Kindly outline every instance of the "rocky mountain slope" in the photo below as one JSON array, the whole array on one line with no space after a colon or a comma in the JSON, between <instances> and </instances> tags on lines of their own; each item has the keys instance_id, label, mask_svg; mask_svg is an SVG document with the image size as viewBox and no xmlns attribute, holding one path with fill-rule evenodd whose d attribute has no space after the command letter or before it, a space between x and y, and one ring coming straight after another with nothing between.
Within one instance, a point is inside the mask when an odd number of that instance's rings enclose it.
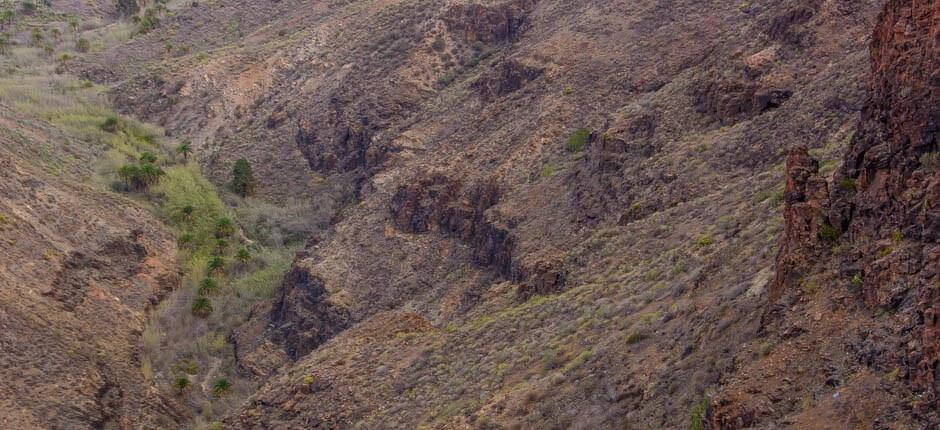
<instances>
[{"instance_id":1,"label":"rocky mountain slope","mask_svg":"<svg viewBox=\"0 0 940 430\"><path fill-rule=\"evenodd\" d=\"M204 173L222 186L236 159L249 159L259 180L257 196L293 218L317 221L272 298L257 304L228 327L229 363L251 395L245 402L157 413L166 424L200 414L227 428L932 428L937 425L937 309L937 40L940 5L931 1L755 0L738 3L696 0L349 0L236 2L171 2L151 28L117 44L99 30L101 45L62 66L66 71L111 88L109 100L126 114L161 125L173 139L191 142ZM256 231L260 218L239 220L244 231ZM102 19L122 19L103 7Z\"/></svg>"},{"instance_id":2,"label":"rocky mountain slope","mask_svg":"<svg viewBox=\"0 0 940 430\"><path fill-rule=\"evenodd\" d=\"M51 428L128 428L133 425L168 428L181 426L186 414L175 407L172 399L153 389L141 371L139 339L146 326L148 311L178 285L175 239L170 231L144 208L131 200L83 183L94 175L93 167L104 148L66 134L46 120L27 114L16 108L16 90L28 91L29 77L13 85L4 76L0 100L0 302L0 376L5 382L0 390L0 427L28 429Z\"/></svg>"}]
</instances>

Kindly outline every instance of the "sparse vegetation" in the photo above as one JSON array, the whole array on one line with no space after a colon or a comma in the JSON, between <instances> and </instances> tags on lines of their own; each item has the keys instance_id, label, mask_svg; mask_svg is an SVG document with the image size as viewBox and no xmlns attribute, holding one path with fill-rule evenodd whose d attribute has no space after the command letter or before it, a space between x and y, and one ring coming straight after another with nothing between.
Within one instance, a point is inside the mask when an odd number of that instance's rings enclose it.
<instances>
[{"instance_id":1,"label":"sparse vegetation","mask_svg":"<svg viewBox=\"0 0 940 430\"><path fill-rule=\"evenodd\" d=\"M841 180L839 185L841 189L845 191L852 192L856 191L856 180L850 177L846 177Z\"/></svg>"},{"instance_id":2,"label":"sparse vegetation","mask_svg":"<svg viewBox=\"0 0 940 430\"><path fill-rule=\"evenodd\" d=\"M707 397L694 407L691 413L691 430L705 430L705 422L708 411L710 407L710 401Z\"/></svg>"},{"instance_id":3,"label":"sparse vegetation","mask_svg":"<svg viewBox=\"0 0 940 430\"><path fill-rule=\"evenodd\" d=\"M841 235L841 231L828 223L823 223L820 227L819 234L819 238L826 241L831 242L837 241Z\"/></svg>"},{"instance_id":4,"label":"sparse vegetation","mask_svg":"<svg viewBox=\"0 0 940 430\"><path fill-rule=\"evenodd\" d=\"M930 152L922 155L919 160L922 165L927 169L935 171L940 170L940 152Z\"/></svg>"},{"instance_id":5,"label":"sparse vegetation","mask_svg":"<svg viewBox=\"0 0 940 430\"><path fill-rule=\"evenodd\" d=\"M583 151L587 144L591 134L591 131L585 128L582 128L575 131L569 138L566 145L566 148L568 152L574 153Z\"/></svg>"}]
</instances>

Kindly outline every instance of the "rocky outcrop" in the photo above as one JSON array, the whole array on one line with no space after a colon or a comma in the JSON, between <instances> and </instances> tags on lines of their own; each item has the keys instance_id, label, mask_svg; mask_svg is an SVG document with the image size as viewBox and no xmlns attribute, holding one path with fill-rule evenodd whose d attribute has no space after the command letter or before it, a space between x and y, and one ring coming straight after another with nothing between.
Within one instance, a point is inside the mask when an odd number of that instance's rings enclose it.
<instances>
[{"instance_id":1,"label":"rocky outcrop","mask_svg":"<svg viewBox=\"0 0 940 430\"><path fill-rule=\"evenodd\" d=\"M874 33L871 49L873 65L872 98L863 112L862 122L846 153L843 165L836 178L842 186L834 194L834 206L831 221L845 230L853 249L842 261L845 275L851 274L868 306L896 311L910 336L905 363L909 366L911 385L929 399L925 404L937 408L940 395L940 339L937 335L940 310L940 208L940 172L928 161L939 152L940 116L940 80L937 73L940 68L940 3L920 0L905 1L893 0L886 5Z\"/></svg>"},{"instance_id":2,"label":"rocky outcrop","mask_svg":"<svg viewBox=\"0 0 940 430\"><path fill-rule=\"evenodd\" d=\"M273 306L270 317L274 341L283 346L289 356L295 360L305 355L344 329L349 325L350 316L344 308L328 301L328 295L323 280L305 268L296 264L286 275L278 291L278 295Z\"/></svg>"},{"instance_id":3,"label":"rocky outcrop","mask_svg":"<svg viewBox=\"0 0 940 430\"><path fill-rule=\"evenodd\" d=\"M800 27L815 16L819 6L819 0L812 1L804 2L805 4L787 9L771 18L764 23L765 33L771 40L795 45L799 45L807 41L806 34Z\"/></svg>"},{"instance_id":4,"label":"rocky outcrop","mask_svg":"<svg viewBox=\"0 0 940 430\"><path fill-rule=\"evenodd\" d=\"M784 88L764 87L757 83L746 80L722 79L710 80L693 91L693 95L696 110L725 125L733 124L741 120L752 118L773 109L778 108L792 96L792 91Z\"/></svg>"},{"instance_id":5,"label":"rocky outcrop","mask_svg":"<svg viewBox=\"0 0 940 430\"><path fill-rule=\"evenodd\" d=\"M868 308L891 312L894 335L907 350L894 352L873 347L858 349L860 363L886 362L903 370L910 388L923 400L916 408L925 417L937 409L940 386L940 339L937 335L940 310L940 205L940 172L930 161L937 155L940 130L940 82L936 73L940 68L940 2L895 0L888 2L878 21L871 46L872 76L871 96L828 195L825 182L816 174L817 164L802 147L794 150L788 159L784 237L770 298L773 303L807 273L831 270ZM840 237L841 257L823 258L823 239Z\"/></svg>"},{"instance_id":6,"label":"rocky outcrop","mask_svg":"<svg viewBox=\"0 0 940 430\"><path fill-rule=\"evenodd\" d=\"M443 19L451 33L468 42L496 43L511 40L517 37L521 31L526 21L526 16L536 4L537 0L513 0L496 5L470 4L457 4L445 13Z\"/></svg>"},{"instance_id":7,"label":"rocky outcrop","mask_svg":"<svg viewBox=\"0 0 940 430\"><path fill-rule=\"evenodd\" d=\"M398 188L393 198L390 209L393 222L399 230L410 233L423 233L434 230L457 238L471 246L473 253L473 260L477 265L494 267L500 275L513 280L519 279L519 272L514 264L512 256L515 245L515 239L508 230L490 211L499 201L499 188L494 180L465 185L461 181L451 179L441 174L432 174Z\"/></svg>"},{"instance_id":8,"label":"rocky outcrop","mask_svg":"<svg viewBox=\"0 0 940 430\"><path fill-rule=\"evenodd\" d=\"M472 84L472 88L478 92L483 102L491 102L501 97L521 89L526 83L535 79L542 75L544 71L543 69L525 65L515 60L508 60L501 63L495 68Z\"/></svg>"},{"instance_id":9,"label":"rocky outcrop","mask_svg":"<svg viewBox=\"0 0 940 430\"><path fill-rule=\"evenodd\" d=\"M777 259L777 270L770 292L771 303L779 298L786 289L795 285L825 250L826 239L834 240L835 229L828 224L829 198L828 185L825 179L819 176L819 163L809 155L807 148L803 146L791 149L786 162L786 178L783 240Z\"/></svg>"}]
</instances>

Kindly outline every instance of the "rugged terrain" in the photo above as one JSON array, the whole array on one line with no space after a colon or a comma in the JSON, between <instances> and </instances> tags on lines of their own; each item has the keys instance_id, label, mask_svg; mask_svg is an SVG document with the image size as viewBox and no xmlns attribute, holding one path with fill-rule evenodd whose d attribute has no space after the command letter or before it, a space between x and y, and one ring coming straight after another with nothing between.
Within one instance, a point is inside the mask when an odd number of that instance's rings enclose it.
<instances>
[{"instance_id":1,"label":"rugged terrain","mask_svg":"<svg viewBox=\"0 0 940 430\"><path fill-rule=\"evenodd\" d=\"M92 50L65 63L60 69L108 88L109 101L125 114L164 127L169 139L192 142L201 171L222 187L236 159L245 158L254 166L264 210L315 226L257 238L272 223L265 216L239 216L240 228L271 247L300 235L306 242L273 292L200 334L224 334L225 346L206 356L242 390L227 402L186 399L162 411L135 410L146 394L168 399L172 360L189 357L182 346L163 341L153 383L124 387L124 422L207 423L233 428L936 428L938 405L938 148L938 44L940 4L931 1L757 0L737 3L714 1L412 0L171 2L154 29L117 39L127 20L106 6L88 11L68 2L52 2L99 18ZM153 249L171 267L176 245L156 223L150 234L121 237L163 237ZM156 309L157 321L173 320L181 306ZM239 215L258 202L226 198ZM82 253L108 259L110 246ZM25 154L14 163L27 166L38 158ZM151 323L151 330L172 334L166 324ZM92 404L82 417L106 414ZM72 193L76 205L98 201ZM50 301L66 284L54 281ZM18 405L38 416L41 406ZM127 332L140 333L141 318ZM179 292L168 303L190 298Z\"/></svg>"}]
</instances>

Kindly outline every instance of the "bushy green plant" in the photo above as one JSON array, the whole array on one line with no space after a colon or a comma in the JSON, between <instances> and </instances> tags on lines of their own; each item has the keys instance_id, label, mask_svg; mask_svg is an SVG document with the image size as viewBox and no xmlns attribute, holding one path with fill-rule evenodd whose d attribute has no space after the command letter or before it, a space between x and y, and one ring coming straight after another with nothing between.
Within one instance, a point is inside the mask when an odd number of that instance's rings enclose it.
<instances>
[{"instance_id":1,"label":"bushy green plant","mask_svg":"<svg viewBox=\"0 0 940 430\"><path fill-rule=\"evenodd\" d=\"M144 152L140 155L139 160L142 163L154 163L158 160L157 159L156 155L150 152Z\"/></svg>"},{"instance_id":2,"label":"bushy green plant","mask_svg":"<svg viewBox=\"0 0 940 430\"><path fill-rule=\"evenodd\" d=\"M182 396L186 391L188 391L192 384L188 377L181 375L175 379L173 385L178 395Z\"/></svg>"},{"instance_id":3,"label":"bushy green plant","mask_svg":"<svg viewBox=\"0 0 940 430\"><path fill-rule=\"evenodd\" d=\"M704 430L705 426L706 417L710 406L710 402L708 398L706 398L692 409L691 426L690 428L693 430Z\"/></svg>"},{"instance_id":4,"label":"bushy green plant","mask_svg":"<svg viewBox=\"0 0 940 430\"><path fill-rule=\"evenodd\" d=\"M214 382L212 389L213 394L217 397L220 398L226 395L231 392L232 388L232 384L228 379L224 378L220 378Z\"/></svg>"},{"instance_id":5,"label":"bushy green plant","mask_svg":"<svg viewBox=\"0 0 940 430\"><path fill-rule=\"evenodd\" d=\"M219 273L224 269L225 265L225 259L221 256L215 256L209 259L207 266L207 270L211 273Z\"/></svg>"},{"instance_id":6,"label":"bushy green plant","mask_svg":"<svg viewBox=\"0 0 940 430\"><path fill-rule=\"evenodd\" d=\"M246 263L251 259L251 255L247 248L240 248L237 252L235 256L235 258L241 262L242 264Z\"/></svg>"},{"instance_id":7,"label":"bushy green plant","mask_svg":"<svg viewBox=\"0 0 940 430\"><path fill-rule=\"evenodd\" d=\"M234 192L243 197L253 194L256 186L256 183L250 163L245 158L237 160L233 169L233 177L231 185Z\"/></svg>"},{"instance_id":8,"label":"bushy green plant","mask_svg":"<svg viewBox=\"0 0 940 430\"><path fill-rule=\"evenodd\" d=\"M188 157L192 152L192 148L188 141L177 146L175 150L178 154L182 155L185 161L188 161Z\"/></svg>"},{"instance_id":9,"label":"bushy green plant","mask_svg":"<svg viewBox=\"0 0 940 430\"><path fill-rule=\"evenodd\" d=\"M824 223L820 228L819 233L819 237L824 240L832 242L838 240L841 235L841 231L828 223Z\"/></svg>"},{"instance_id":10,"label":"bushy green plant","mask_svg":"<svg viewBox=\"0 0 940 430\"><path fill-rule=\"evenodd\" d=\"M846 177L841 180L840 184L840 188L846 191L852 192L856 191L856 183L855 179L850 177Z\"/></svg>"},{"instance_id":11,"label":"bushy green plant","mask_svg":"<svg viewBox=\"0 0 940 430\"><path fill-rule=\"evenodd\" d=\"M99 127L104 131L111 133L116 133L120 128L120 121L117 117L112 115L107 117L104 122Z\"/></svg>"},{"instance_id":12,"label":"bushy green plant","mask_svg":"<svg viewBox=\"0 0 940 430\"><path fill-rule=\"evenodd\" d=\"M214 278L206 277L200 282L198 292L198 296L206 297L214 294L219 291L219 283Z\"/></svg>"},{"instance_id":13,"label":"bushy green plant","mask_svg":"<svg viewBox=\"0 0 940 430\"><path fill-rule=\"evenodd\" d=\"M582 128L575 131L569 138L566 145L566 149L570 152L574 153L583 151L587 144L591 134L591 131L585 128Z\"/></svg>"},{"instance_id":14,"label":"bushy green plant","mask_svg":"<svg viewBox=\"0 0 940 430\"><path fill-rule=\"evenodd\" d=\"M220 239L223 238L230 237L235 234L236 229L235 225L231 218L223 217L216 221L215 230L215 236Z\"/></svg>"},{"instance_id":15,"label":"bushy green plant","mask_svg":"<svg viewBox=\"0 0 940 430\"><path fill-rule=\"evenodd\" d=\"M202 318L206 318L212 313L213 309L210 299L206 297L198 297L194 299L191 308L192 315Z\"/></svg>"}]
</instances>

